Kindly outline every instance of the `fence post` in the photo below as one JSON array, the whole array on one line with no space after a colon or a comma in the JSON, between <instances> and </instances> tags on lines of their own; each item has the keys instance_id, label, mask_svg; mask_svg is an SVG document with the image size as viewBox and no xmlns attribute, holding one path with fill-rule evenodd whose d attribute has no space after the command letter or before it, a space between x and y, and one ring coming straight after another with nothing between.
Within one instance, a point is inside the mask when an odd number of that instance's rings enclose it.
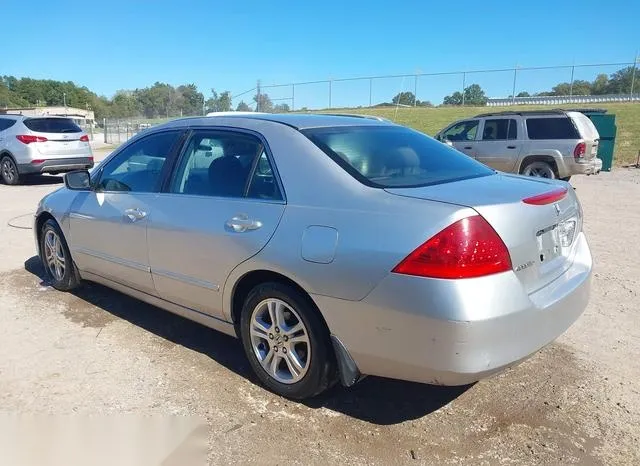
<instances>
[{"instance_id":1,"label":"fence post","mask_svg":"<svg viewBox=\"0 0 640 466\"><path fill-rule=\"evenodd\" d=\"M636 53L636 58L635 56L634 61L632 75L629 100L633 102L633 93L635 81L635 77L638 60L638 57Z\"/></svg>"},{"instance_id":2,"label":"fence post","mask_svg":"<svg viewBox=\"0 0 640 466\"><path fill-rule=\"evenodd\" d=\"M292 106L291 111L294 111L295 109L295 84L292 84Z\"/></svg>"},{"instance_id":3,"label":"fence post","mask_svg":"<svg viewBox=\"0 0 640 466\"><path fill-rule=\"evenodd\" d=\"M512 92L512 105L515 105L515 92L516 88L517 72L517 64L516 67L514 69L514 74Z\"/></svg>"},{"instance_id":4,"label":"fence post","mask_svg":"<svg viewBox=\"0 0 640 466\"><path fill-rule=\"evenodd\" d=\"M414 86L414 99L413 106L416 107L417 105L417 90L418 80L418 76L416 73L415 77Z\"/></svg>"},{"instance_id":5,"label":"fence post","mask_svg":"<svg viewBox=\"0 0 640 466\"><path fill-rule=\"evenodd\" d=\"M116 129L118 136L118 143L119 145L121 141L120 138L120 123L118 118L116 121Z\"/></svg>"},{"instance_id":6,"label":"fence post","mask_svg":"<svg viewBox=\"0 0 640 466\"><path fill-rule=\"evenodd\" d=\"M372 107L372 84L373 80L371 77L369 80L369 107Z\"/></svg>"},{"instance_id":7,"label":"fence post","mask_svg":"<svg viewBox=\"0 0 640 466\"><path fill-rule=\"evenodd\" d=\"M107 128L107 119L105 118L103 118L103 127L104 139L104 143L106 144L108 143Z\"/></svg>"},{"instance_id":8,"label":"fence post","mask_svg":"<svg viewBox=\"0 0 640 466\"><path fill-rule=\"evenodd\" d=\"M572 66L571 69L571 75L570 86L570 90L569 95L572 96L573 94L572 95L574 80L574 76L575 66Z\"/></svg>"},{"instance_id":9,"label":"fence post","mask_svg":"<svg viewBox=\"0 0 640 466\"><path fill-rule=\"evenodd\" d=\"M465 97L466 79L466 72L463 72L462 74L463 78L462 83L462 106L465 106Z\"/></svg>"},{"instance_id":10,"label":"fence post","mask_svg":"<svg viewBox=\"0 0 640 466\"><path fill-rule=\"evenodd\" d=\"M329 107L327 108L331 109L332 107L332 82L333 81L329 80Z\"/></svg>"}]
</instances>

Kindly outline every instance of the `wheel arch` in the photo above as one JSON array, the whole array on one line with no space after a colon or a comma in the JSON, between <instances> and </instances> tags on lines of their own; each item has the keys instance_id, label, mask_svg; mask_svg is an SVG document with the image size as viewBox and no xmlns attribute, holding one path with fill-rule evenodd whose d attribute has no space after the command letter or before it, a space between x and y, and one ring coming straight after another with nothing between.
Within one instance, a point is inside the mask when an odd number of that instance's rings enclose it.
<instances>
[{"instance_id":1,"label":"wheel arch","mask_svg":"<svg viewBox=\"0 0 640 466\"><path fill-rule=\"evenodd\" d=\"M518 168L518 173L521 174L526 166L531 163L536 162L543 162L547 163L551 166L555 173L557 178L559 175L559 167L558 163L556 159L553 155L547 154L536 154L532 155L527 155L522 159Z\"/></svg>"}]
</instances>

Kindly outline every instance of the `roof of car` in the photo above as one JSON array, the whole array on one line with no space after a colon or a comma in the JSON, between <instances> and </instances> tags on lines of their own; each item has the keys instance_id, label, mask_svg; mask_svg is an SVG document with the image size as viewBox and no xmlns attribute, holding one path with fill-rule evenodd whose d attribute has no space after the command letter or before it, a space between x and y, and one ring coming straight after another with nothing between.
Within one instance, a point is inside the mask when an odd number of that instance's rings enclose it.
<instances>
[{"instance_id":1,"label":"roof of car","mask_svg":"<svg viewBox=\"0 0 640 466\"><path fill-rule=\"evenodd\" d=\"M233 112L222 115L214 115L203 117L186 119L186 120L193 120L197 119L199 123L204 122L214 124L216 118L233 119L248 119L270 121L287 125L297 129L304 129L322 127L345 126L365 126L387 125L392 124L389 120L379 117L364 115L340 114L323 114L319 113L313 114L293 113L279 114L239 112L236 116ZM176 122L184 122L185 119L174 120Z\"/></svg>"},{"instance_id":2,"label":"roof of car","mask_svg":"<svg viewBox=\"0 0 640 466\"><path fill-rule=\"evenodd\" d=\"M550 109L548 110L538 110L516 111L511 111L491 112L479 114L474 117L475 118L487 117L492 116L497 116L520 115L522 116L527 115L566 115L567 111L559 109Z\"/></svg>"}]
</instances>

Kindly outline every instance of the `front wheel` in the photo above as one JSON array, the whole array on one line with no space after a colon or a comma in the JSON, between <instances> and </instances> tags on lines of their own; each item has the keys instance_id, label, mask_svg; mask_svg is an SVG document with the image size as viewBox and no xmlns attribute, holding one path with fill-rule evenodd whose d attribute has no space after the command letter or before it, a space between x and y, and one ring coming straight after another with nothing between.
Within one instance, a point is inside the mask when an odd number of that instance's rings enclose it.
<instances>
[{"instance_id":1,"label":"front wheel","mask_svg":"<svg viewBox=\"0 0 640 466\"><path fill-rule=\"evenodd\" d=\"M535 161L526 165L522 170L522 174L526 176L540 177L544 178L553 179L558 178L554 169L549 163L542 161Z\"/></svg>"},{"instance_id":2,"label":"front wheel","mask_svg":"<svg viewBox=\"0 0 640 466\"><path fill-rule=\"evenodd\" d=\"M250 292L243 306L240 327L243 346L253 370L264 385L277 394L292 399L304 399L317 395L332 385L336 378L335 361L328 332L315 307L304 295L292 287L279 283L266 283L257 286Z\"/></svg>"},{"instance_id":3,"label":"front wheel","mask_svg":"<svg viewBox=\"0 0 640 466\"><path fill-rule=\"evenodd\" d=\"M49 218L43 225L40 236L40 244L41 256L47 277L53 287L61 291L68 291L77 287L80 281L64 237L57 223L53 220Z\"/></svg>"},{"instance_id":4,"label":"front wheel","mask_svg":"<svg viewBox=\"0 0 640 466\"><path fill-rule=\"evenodd\" d=\"M8 185L15 185L19 184L20 178L17 166L14 160L10 156L6 155L0 160L0 174L4 183Z\"/></svg>"}]
</instances>

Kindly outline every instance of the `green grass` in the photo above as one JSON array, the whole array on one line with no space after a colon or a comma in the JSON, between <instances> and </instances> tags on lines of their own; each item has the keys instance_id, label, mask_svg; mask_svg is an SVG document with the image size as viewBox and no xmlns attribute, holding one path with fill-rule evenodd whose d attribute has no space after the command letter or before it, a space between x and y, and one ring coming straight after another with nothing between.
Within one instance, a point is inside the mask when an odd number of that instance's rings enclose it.
<instances>
[{"instance_id":1,"label":"green grass","mask_svg":"<svg viewBox=\"0 0 640 466\"><path fill-rule=\"evenodd\" d=\"M330 112L354 113L381 116L431 135L433 135L453 121L491 111L549 109L554 107L526 105L528 106L498 107L451 107L429 108L407 108L399 107L396 112L396 108L366 108L333 110ZM616 115L617 134L614 152L614 165L619 166L635 163L640 149L640 104L634 103L619 103L615 104L601 104L590 106L607 109L608 113ZM579 106L563 105L562 108L583 108L587 105Z\"/></svg>"}]
</instances>

